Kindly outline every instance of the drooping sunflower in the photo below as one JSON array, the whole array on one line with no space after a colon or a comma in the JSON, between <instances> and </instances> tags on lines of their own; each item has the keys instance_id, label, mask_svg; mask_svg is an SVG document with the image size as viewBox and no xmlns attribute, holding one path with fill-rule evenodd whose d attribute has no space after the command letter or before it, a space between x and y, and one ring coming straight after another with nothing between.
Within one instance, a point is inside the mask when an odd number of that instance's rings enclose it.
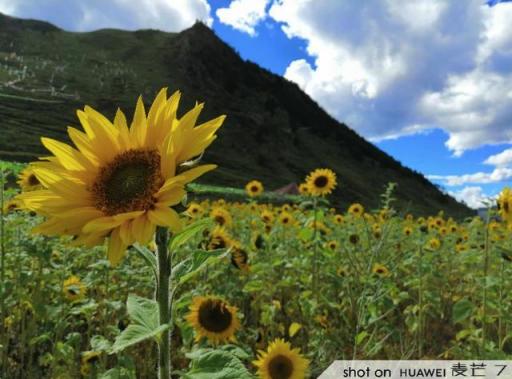
<instances>
[{"instance_id":1,"label":"drooping sunflower","mask_svg":"<svg viewBox=\"0 0 512 379\"><path fill-rule=\"evenodd\" d=\"M253 180L246 184L245 188L247 193L249 197L254 197L258 196L262 194L264 190L262 183L256 180Z\"/></svg>"},{"instance_id":2,"label":"drooping sunflower","mask_svg":"<svg viewBox=\"0 0 512 379\"><path fill-rule=\"evenodd\" d=\"M364 208L361 204L357 203L351 204L348 210L348 213L352 215L353 216L358 217L362 216L364 212Z\"/></svg>"},{"instance_id":3,"label":"drooping sunflower","mask_svg":"<svg viewBox=\"0 0 512 379\"><path fill-rule=\"evenodd\" d=\"M209 237L208 250L223 249L230 247L232 242L231 238L226 229L222 226L217 225L210 234Z\"/></svg>"},{"instance_id":4,"label":"drooping sunflower","mask_svg":"<svg viewBox=\"0 0 512 379\"><path fill-rule=\"evenodd\" d=\"M210 217L219 225L228 227L232 225L232 218L230 212L225 209L226 208L220 207L214 207L210 213Z\"/></svg>"},{"instance_id":5,"label":"drooping sunflower","mask_svg":"<svg viewBox=\"0 0 512 379\"><path fill-rule=\"evenodd\" d=\"M25 192L31 191L43 188L42 184L37 177L31 165L29 165L23 170L22 170L18 177L18 181L17 182L21 189Z\"/></svg>"},{"instance_id":6,"label":"drooping sunflower","mask_svg":"<svg viewBox=\"0 0 512 379\"><path fill-rule=\"evenodd\" d=\"M309 365L309 361L301 355L299 348L293 349L290 344L282 339L277 339L268 345L267 351L259 351L258 359L252 363L258 368L257 372L260 379L301 379L305 378Z\"/></svg>"},{"instance_id":7,"label":"drooping sunflower","mask_svg":"<svg viewBox=\"0 0 512 379\"><path fill-rule=\"evenodd\" d=\"M390 275L390 272L387 267L381 264L377 263L373 266L372 271L372 272L376 274L381 277L386 277Z\"/></svg>"},{"instance_id":8,"label":"drooping sunflower","mask_svg":"<svg viewBox=\"0 0 512 379\"><path fill-rule=\"evenodd\" d=\"M306 179L306 183L308 188L308 193L314 196L324 196L330 194L336 186L336 174L332 170L328 169L316 169L308 175Z\"/></svg>"},{"instance_id":9,"label":"drooping sunflower","mask_svg":"<svg viewBox=\"0 0 512 379\"><path fill-rule=\"evenodd\" d=\"M189 313L186 317L186 319L196 332L196 341L198 341L203 337L207 338L209 342L215 345L226 342L235 340L235 332L240 328L240 322L237 315L237 307L232 306L225 301L215 296L199 296L193 298Z\"/></svg>"},{"instance_id":10,"label":"drooping sunflower","mask_svg":"<svg viewBox=\"0 0 512 379\"><path fill-rule=\"evenodd\" d=\"M42 138L42 143L54 156L33 165L35 175L45 188L19 195L26 207L47 217L46 221L34 230L47 235L73 235L76 243L91 246L100 244L108 238L108 258L114 266L122 259L127 247L136 241L145 244L151 239L157 226L169 227L173 231L181 230L181 222L177 212L171 208L182 200L185 194L185 185L217 166L203 165L189 169L191 160L201 155L216 137L215 133L222 124L224 115L195 127L196 121L204 105L198 104L181 118L177 119L177 109L181 93L176 92L169 99L164 88L157 95L147 115L141 98L137 101L134 117L129 128L125 116L119 109L112 123L104 116L88 106L77 114L85 132L70 127L67 132L75 147L47 138Z\"/></svg>"},{"instance_id":11,"label":"drooping sunflower","mask_svg":"<svg viewBox=\"0 0 512 379\"><path fill-rule=\"evenodd\" d=\"M79 278L75 276L71 276L63 282L63 293L66 299L72 302L80 300L84 297L86 293L86 289L85 285L81 282Z\"/></svg>"},{"instance_id":12,"label":"drooping sunflower","mask_svg":"<svg viewBox=\"0 0 512 379\"><path fill-rule=\"evenodd\" d=\"M500 194L497 201L499 213L503 220L504 220L508 223L512 223L512 191L509 187L505 187Z\"/></svg>"}]
</instances>

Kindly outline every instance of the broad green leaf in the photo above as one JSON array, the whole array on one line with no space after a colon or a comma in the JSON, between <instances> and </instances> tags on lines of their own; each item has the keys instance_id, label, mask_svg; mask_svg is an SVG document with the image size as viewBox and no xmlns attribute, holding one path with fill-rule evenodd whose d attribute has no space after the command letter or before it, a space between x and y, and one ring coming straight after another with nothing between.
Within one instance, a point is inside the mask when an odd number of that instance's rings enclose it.
<instances>
[{"instance_id":1,"label":"broad green leaf","mask_svg":"<svg viewBox=\"0 0 512 379\"><path fill-rule=\"evenodd\" d=\"M90 343L92 352L93 351L100 352L109 352L112 346L112 343L104 337L99 335L94 335L91 339Z\"/></svg>"},{"instance_id":2,"label":"broad green leaf","mask_svg":"<svg viewBox=\"0 0 512 379\"><path fill-rule=\"evenodd\" d=\"M465 320L470 317L473 311L474 306L473 305L470 301L466 299L463 299L454 304L453 309L453 322L455 323L459 323Z\"/></svg>"},{"instance_id":3,"label":"broad green leaf","mask_svg":"<svg viewBox=\"0 0 512 379\"><path fill-rule=\"evenodd\" d=\"M155 338L157 341L162 332L169 328L168 324L159 325L159 309L156 301L140 297L133 295L129 295L127 302L127 309L131 324L116 338L110 353L116 353L124 349L129 346L133 345L150 338Z\"/></svg>"},{"instance_id":4,"label":"broad green leaf","mask_svg":"<svg viewBox=\"0 0 512 379\"><path fill-rule=\"evenodd\" d=\"M196 358L192 360L192 369L182 376L183 379L252 379L253 377L248 371L243 363L234 355L228 352L220 350L209 350L211 351L206 351L202 354L195 354L191 355Z\"/></svg>"},{"instance_id":5,"label":"broad green leaf","mask_svg":"<svg viewBox=\"0 0 512 379\"><path fill-rule=\"evenodd\" d=\"M206 229L212 225L213 221L207 218L195 222L189 225L180 232L174 235L171 239L170 243L170 247L171 251L175 251L179 247L183 245L198 234L203 232Z\"/></svg>"},{"instance_id":6,"label":"broad green leaf","mask_svg":"<svg viewBox=\"0 0 512 379\"><path fill-rule=\"evenodd\" d=\"M218 259L226 250L224 249L219 249L210 251L198 250L191 253L189 258L185 262L182 262L178 265L172 270L171 278L179 284L177 285L182 285L191 279L200 271L205 267Z\"/></svg>"}]
</instances>

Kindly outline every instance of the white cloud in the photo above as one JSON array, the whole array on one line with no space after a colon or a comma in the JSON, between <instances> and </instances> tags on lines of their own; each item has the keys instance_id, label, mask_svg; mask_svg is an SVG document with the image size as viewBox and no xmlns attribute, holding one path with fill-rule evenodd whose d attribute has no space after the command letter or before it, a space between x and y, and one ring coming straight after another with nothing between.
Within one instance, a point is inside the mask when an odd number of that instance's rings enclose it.
<instances>
[{"instance_id":1,"label":"white cloud","mask_svg":"<svg viewBox=\"0 0 512 379\"><path fill-rule=\"evenodd\" d=\"M243 32L247 33L252 36L256 36L255 26L257 25L266 18L266 8L270 0L232 0L228 8L220 8L215 12L221 22Z\"/></svg>"},{"instance_id":2,"label":"white cloud","mask_svg":"<svg viewBox=\"0 0 512 379\"><path fill-rule=\"evenodd\" d=\"M144 29L157 29L170 32L177 32L191 26L198 20L202 21L209 25L213 24L210 14L210 7L207 0L141 0L137 1L123 0L111 0L107 1L97 0L43 0L39 1L25 0L0 0L0 12L18 17L39 19L48 21L64 29L72 31L89 31L104 28L116 28L129 30Z\"/></svg>"},{"instance_id":3,"label":"white cloud","mask_svg":"<svg viewBox=\"0 0 512 379\"><path fill-rule=\"evenodd\" d=\"M481 1L417 0L402 1L386 0L367 2L328 0L275 0L269 10L269 16L281 24L283 30L289 38L297 37L306 40L308 53L314 60L314 66L303 59L291 62L285 73L285 77L295 82L331 114L371 140L378 140L416 133L435 127L443 128L450 137L445 145L457 155L482 145L512 141L512 90L509 84L512 80L512 35L509 24L512 17L512 2L490 8Z\"/></svg>"},{"instance_id":4,"label":"white cloud","mask_svg":"<svg viewBox=\"0 0 512 379\"><path fill-rule=\"evenodd\" d=\"M466 203L470 207L474 209L485 207L485 201L489 199L489 198L484 192L482 188L478 186L468 186L458 191L449 192L449 196L450 195L459 201Z\"/></svg>"},{"instance_id":5,"label":"white cloud","mask_svg":"<svg viewBox=\"0 0 512 379\"><path fill-rule=\"evenodd\" d=\"M500 153L490 156L483 162L486 164L493 165L499 167L503 167L510 166L512 163L512 148L510 148L505 150Z\"/></svg>"},{"instance_id":6,"label":"white cloud","mask_svg":"<svg viewBox=\"0 0 512 379\"><path fill-rule=\"evenodd\" d=\"M428 175L427 178L431 180L439 181L443 181L445 185L452 186L457 186L467 184L482 184L497 183L505 181L512 178L512 169L504 167L496 167L492 172L488 173L483 172L479 172L471 174L457 175Z\"/></svg>"}]
</instances>

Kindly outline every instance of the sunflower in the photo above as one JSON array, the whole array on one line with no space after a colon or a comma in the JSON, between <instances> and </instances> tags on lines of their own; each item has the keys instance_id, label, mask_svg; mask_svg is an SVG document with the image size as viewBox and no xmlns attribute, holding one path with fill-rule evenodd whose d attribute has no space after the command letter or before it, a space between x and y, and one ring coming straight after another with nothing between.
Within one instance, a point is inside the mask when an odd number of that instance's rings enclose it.
<instances>
[{"instance_id":1,"label":"sunflower","mask_svg":"<svg viewBox=\"0 0 512 379\"><path fill-rule=\"evenodd\" d=\"M298 187L299 193L302 195L308 195L309 193L309 189L307 184L305 183L300 183Z\"/></svg>"},{"instance_id":2,"label":"sunflower","mask_svg":"<svg viewBox=\"0 0 512 379\"><path fill-rule=\"evenodd\" d=\"M215 345L221 343L235 340L234 335L239 328L240 324L237 314L237 308L229 304L220 298L212 296L200 296L194 297L190 308L190 312L185 318L196 331L196 341L198 341L203 337L207 338L209 342Z\"/></svg>"},{"instance_id":3,"label":"sunflower","mask_svg":"<svg viewBox=\"0 0 512 379\"><path fill-rule=\"evenodd\" d=\"M348 213L349 213L353 216L359 217L363 215L364 211L364 207L360 204L359 203L355 203L349 206Z\"/></svg>"},{"instance_id":4,"label":"sunflower","mask_svg":"<svg viewBox=\"0 0 512 379\"><path fill-rule=\"evenodd\" d=\"M407 236L410 236L411 235L413 231L412 227L408 226L407 226L403 228L403 234Z\"/></svg>"},{"instance_id":5,"label":"sunflower","mask_svg":"<svg viewBox=\"0 0 512 379\"><path fill-rule=\"evenodd\" d=\"M264 210L261 214L260 216L262 221L266 224L268 225L273 223L274 219L274 215L272 211L268 210Z\"/></svg>"},{"instance_id":6,"label":"sunflower","mask_svg":"<svg viewBox=\"0 0 512 379\"><path fill-rule=\"evenodd\" d=\"M232 225L232 218L230 212L225 209L226 208L220 207L214 207L210 213L210 217L218 224L221 226L225 226L228 227Z\"/></svg>"},{"instance_id":7,"label":"sunflower","mask_svg":"<svg viewBox=\"0 0 512 379\"><path fill-rule=\"evenodd\" d=\"M499 213L503 220L504 220L508 223L512 223L512 191L509 187L505 187L500 194L497 201Z\"/></svg>"},{"instance_id":8,"label":"sunflower","mask_svg":"<svg viewBox=\"0 0 512 379\"><path fill-rule=\"evenodd\" d=\"M299 349L292 349L290 343L286 342L282 339L277 339L268 345L267 351L259 351L258 360L256 360L252 363L258 368L258 376L262 379L302 379L306 377L306 372L309 365L309 361L301 355Z\"/></svg>"},{"instance_id":9,"label":"sunflower","mask_svg":"<svg viewBox=\"0 0 512 379\"><path fill-rule=\"evenodd\" d=\"M249 197L254 197L258 196L262 194L264 190L262 183L256 180L253 180L246 184L245 188L247 193Z\"/></svg>"},{"instance_id":10,"label":"sunflower","mask_svg":"<svg viewBox=\"0 0 512 379\"><path fill-rule=\"evenodd\" d=\"M292 214L286 211L283 211L279 216L279 223L284 226L289 226L294 224L294 218Z\"/></svg>"},{"instance_id":11,"label":"sunflower","mask_svg":"<svg viewBox=\"0 0 512 379\"><path fill-rule=\"evenodd\" d=\"M428 247L433 250L436 250L440 248L441 244L440 240L436 238L433 238L428 241Z\"/></svg>"},{"instance_id":12,"label":"sunflower","mask_svg":"<svg viewBox=\"0 0 512 379\"><path fill-rule=\"evenodd\" d=\"M204 213L204 210L202 206L194 202L193 202L189 204L189 205L186 212L191 218L196 218L200 216Z\"/></svg>"},{"instance_id":13,"label":"sunflower","mask_svg":"<svg viewBox=\"0 0 512 379\"><path fill-rule=\"evenodd\" d=\"M18 177L18 181L17 182L21 189L25 192L31 191L44 188L36 175L33 168L30 164L23 170L22 170Z\"/></svg>"},{"instance_id":14,"label":"sunflower","mask_svg":"<svg viewBox=\"0 0 512 379\"><path fill-rule=\"evenodd\" d=\"M331 250L335 251L338 247L338 242L334 240L330 240L332 241L327 242L326 246Z\"/></svg>"},{"instance_id":15,"label":"sunflower","mask_svg":"<svg viewBox=\"0 0 512 379\"><path fill-rule=\"evenodd\" d=\"M223 249L230 247L232 242L231 238L225 228L217 225L210 234L209 237L210 237L208 245L208 250Z\"/></svg>"},{"instance_id":16,"label":"sunflower","mask_svg":"<svg viewBox=\"0 0 512 379\"><path fill-rule=\"evenodd\" d=\"M81 299L85 296L86 290L84 285L77 276L71 276L63 282L63 293L67 300L73 302Z\"/></svg>"},{"instance_id":17,"label":"sunflower","mask_svg":"<svg viewBox=\"0 0 512 379\"><path fill-rule=\"evenodd\" d=\"M6 214L10 213L23 208L23 203L18 199L14 198L5 202L4 206L3 207L3 213Z\"/></svg>"},{"instance_id":18,"label":"sunflower","mask_svg":"<svg viewBox=\"0 0 512 379\"><path fill-rule=\"evenodd\" d=\"M232 248L231 253L231 262L233 266L239 269L244 272L249 272L248 256L247 252L244 250L239 242L232 242L231 247Z\"/></svg>"},{"instance_id":19,"label":"sunflower","mask_svg":"<svg viewBox=\"0 0 512 379\"><path fill-rule=\"evenodd\" d=\"M390 274L390 272L387 267L381 264L376 263L373 267L372 270L372 272L380 276L381 277L388 277Z\"/></svg>"},{"instance_id":20,"label":"sunflower","mask_svg":"<svg viewBox=\"0 0 512 379\"><path fill-rule=\"evenodd\" d=\"M34 173L45 188L19 195L27 208L47 216L47 220L34 231L48 235L73 235L76 243L91 246L101 244L108 237L108 257L113 265L119 263L128 246L137 241L144 245L151 239L157 226L169 227L173 232L181 230L181 221L176 211L170 207L179 204L185 195L185 185L217 166L206 165L190 168L190 161L203 153L216 137L215 133L225 118L221 116L195 127L195 123L203 107L200 103L178 120L176 113L180 96L178 91L168 99L165 88L157 95L147 115L141 98L138 99L133 120L129 128L125 115L118 109L113 123L93 109L87 106L77 114L85 133L70 127L68 133L76 148L50 138L42 138L42 144L55 155L46 161L33 164Z\"/></svg>"},{"instance_id":21,"label":"sunflower","mask_svg":"<svg viewBox=\"0 0 512 379\"><path fill-rule=\"evenodd\" d=\"M338 225L339 225L343 224L344 220L344 217L341 215L340 214L336 214L334 217L334 223Z\"/></svg>"},{"instance_id":22,"label":"sunflower","mask_svg":"<svg viewBox=\"0 0 512 379\"><path fill-rule=\"evenodd\" d=\"M306 183L308 188L308 193L314 196L324 196L331 193L336 186L336 174L332 170L328 169L316 169L308 175L306 179Z\"/></svg>"}]
</instances>

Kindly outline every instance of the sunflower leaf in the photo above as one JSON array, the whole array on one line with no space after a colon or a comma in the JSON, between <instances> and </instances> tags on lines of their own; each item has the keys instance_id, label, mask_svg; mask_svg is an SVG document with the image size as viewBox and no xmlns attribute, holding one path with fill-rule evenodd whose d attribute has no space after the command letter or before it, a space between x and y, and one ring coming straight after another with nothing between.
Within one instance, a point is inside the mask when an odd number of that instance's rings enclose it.
<instances>
[{"instance_id":1,"label":"sunflower leaf","mask_svg":"<svg viewBox=\"0 0 512 379\"><path fill-rule=\"evenodd\" d=\"M186 379L250 379L255 378L248 371L247 369L238 357L229 352L220 350L201 350L199 354L192 354L193 360L191 366L191 370L181 376Z\"/></svg>"},{"instance_id":2,"label":"sunflower leaf","mask_svg":"<svg viewBox=\"0 0 512 379\"><path fill-rule=\"evenodd\" d=\"M131 323L115 340L110 353L116 353L123 350L128 347L150 338L154 338L157 340L162 332L169 328L168 324L159 325L158 317L159 313L156 301L140 297L133 295L129 295L127 302L127 310Z\"/></svg>"},{"instance_id":3,"label":"sunflower leaf","mask_svg":"<svg viewBox=\"0 0 512 379\"><path fill-rule=\"evenodd\" d=\"M190 254L190 258L185 261L177 265L172 271L171 278L176 281L178 285L182 285L191 279L201 270L215 261L220 256L227 251L224 249L217 249L209 251L199 250L195 251Z\"/></svg>"},{"instance_id":4,"label":"sunflower leaf","mask_svg":"<svg viewBox=\"0 0 512 379\"><path fill-rule=\"evenodd\" d=\"M180 232L172 236L170 243L170 247L171 251L175 251L179 247L183 245L198 234L203 232L206 229L212 225L212 220L208 218L207 219L203 219L195 222L185 228Z\"/></svg>"},{"instance_id":5,"label":"sunflower leaf","mask_svg":"<svg viewBox=\"0 0 512 379\"><path fill-rule=\"evenodd\" d=\"M148 263L152 270L155 277L155 279L158 275L157 262L155 254L145 247L141 246L137 243L136 242L133 246L138 254Z\"/></svg>"}]
</instances>

